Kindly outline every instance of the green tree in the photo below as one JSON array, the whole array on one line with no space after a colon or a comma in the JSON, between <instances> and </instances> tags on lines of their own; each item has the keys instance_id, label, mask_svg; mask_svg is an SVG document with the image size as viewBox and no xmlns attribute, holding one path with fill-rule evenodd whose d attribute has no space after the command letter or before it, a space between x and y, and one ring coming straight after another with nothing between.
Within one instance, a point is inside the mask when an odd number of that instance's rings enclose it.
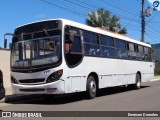
<instances>
[{"instance_id":1,"label":"green tree","mask_svg":"<svg viewBox=\"0 0 160 120\"><path fill-rule=\"evenodd\" d=\"M128 31L124 28L122 28L119 22L120 18L114 15L111 15L110 11L103 9L104 8L100 8L95 11L91 11L93 12L88 13L86 21L86 24L93 27L101 27L106 29L107 30L108 30L122 34L126 34L127 32Z\"/></svg>"}]
</instances>

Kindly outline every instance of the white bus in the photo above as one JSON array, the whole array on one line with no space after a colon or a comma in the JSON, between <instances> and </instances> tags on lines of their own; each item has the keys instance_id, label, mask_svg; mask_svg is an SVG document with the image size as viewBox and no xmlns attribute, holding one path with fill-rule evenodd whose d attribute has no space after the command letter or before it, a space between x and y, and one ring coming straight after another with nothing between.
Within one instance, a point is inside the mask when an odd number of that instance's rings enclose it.
<instances>
[{"instance_id":1,"label":"white bus","mask_svg":"<svg viewBox=\"0 0 160 120\"><path fill-rule=\"evenodd\" d=\"M121 35L109 32L68 20L62 19L51 19L27 24L16 28L13 37L12 41L11 54L11 80L13 92L15 94L63 94L86 91L88 97L92 98L96 97L96 93L98 89L109 87L125 85L134 85L135 88L140 88L141 82L145 82L151 80L154 75L154 68L152 60L151 50L151 46L149 44L143 43Z\"/></svg>"}]
</instances>

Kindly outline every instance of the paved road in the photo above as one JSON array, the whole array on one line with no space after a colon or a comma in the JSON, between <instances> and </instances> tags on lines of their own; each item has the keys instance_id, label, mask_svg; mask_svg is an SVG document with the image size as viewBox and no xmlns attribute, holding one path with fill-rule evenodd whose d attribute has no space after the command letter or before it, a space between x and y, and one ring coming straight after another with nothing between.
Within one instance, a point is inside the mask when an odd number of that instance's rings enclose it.
<instances>
[{"instance_id":1,"label":"paved road","mask_svg":"<svg viewBox=\"0 0 160 120\"><path fill-rule=\"evenodd\" d=\"M142 84L142 88L138 90L136 90L128 88L121 87L111 88L104 89L100 91L95 99L89 100L85 99L83 93L76 95L72 95L57 97L54 99L45 99L41 97L32 99L32 100L21 101L17 101L12 103L0 103L1 105L0 109L3 111L54 111L160 111L160 81L153 81L155 82L144 83Z\"/></svg>"}]
</instances>

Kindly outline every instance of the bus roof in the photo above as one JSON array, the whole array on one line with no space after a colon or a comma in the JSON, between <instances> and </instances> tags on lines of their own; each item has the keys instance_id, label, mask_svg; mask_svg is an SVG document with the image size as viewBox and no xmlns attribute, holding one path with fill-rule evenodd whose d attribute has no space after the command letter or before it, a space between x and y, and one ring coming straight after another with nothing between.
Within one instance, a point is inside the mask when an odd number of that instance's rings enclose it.
<instances>
[{"instance_id":1,"label":"bus roof","mask_svg":"<svg viewBox=\"0 0 160 120\"><path fill-rule=\"evenodd\" d=\"M146 43L142 42L132 39L127 36L112 32L107 30L103 30L102 28L96 28L86 25L80 23L65 19L60 18L56 19L50 19L44 20L33 22L26 24L22 25L16 28L22 27L26 25L27 25L39 22L48 21L56 20L60 20L62 21L64 25L69 25L77 27L81 29L82 29L93 32L98 33L104 35L105 35L119 39L134 43L135 43L149 47L151 47L151 45Z\"/></svg>"}]
</instances>

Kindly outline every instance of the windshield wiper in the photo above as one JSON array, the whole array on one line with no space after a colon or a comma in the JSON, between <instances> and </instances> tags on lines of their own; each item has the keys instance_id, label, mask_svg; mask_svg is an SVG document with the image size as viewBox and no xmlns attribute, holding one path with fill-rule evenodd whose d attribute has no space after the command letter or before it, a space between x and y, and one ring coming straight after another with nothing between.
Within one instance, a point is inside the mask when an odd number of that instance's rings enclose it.
<instances>
[{"instance_id":1,"label":"windshield wiper","mask_svg":"<svg viewBox=\"0 0 160 120\"><path fill-rule=\"evenodd\" d=\"M55 44L56 40L55 42L54 40L48 33L46 29L43 29L44 32L50 40L50 41L54 41L54 44L51 42L49 45L54 48L55 48Z\"/></svg>"},{"instance_id":2,"label":"windshield wiper","mask_svg":"<svg viewBox=\"0 0 160 120\"><path fill-rule=\"evenodd\" d=\"M51 41L53 41L52 37L49 35L46 29L43 29L44 32Z\"/></svg>"}]
</instances>

